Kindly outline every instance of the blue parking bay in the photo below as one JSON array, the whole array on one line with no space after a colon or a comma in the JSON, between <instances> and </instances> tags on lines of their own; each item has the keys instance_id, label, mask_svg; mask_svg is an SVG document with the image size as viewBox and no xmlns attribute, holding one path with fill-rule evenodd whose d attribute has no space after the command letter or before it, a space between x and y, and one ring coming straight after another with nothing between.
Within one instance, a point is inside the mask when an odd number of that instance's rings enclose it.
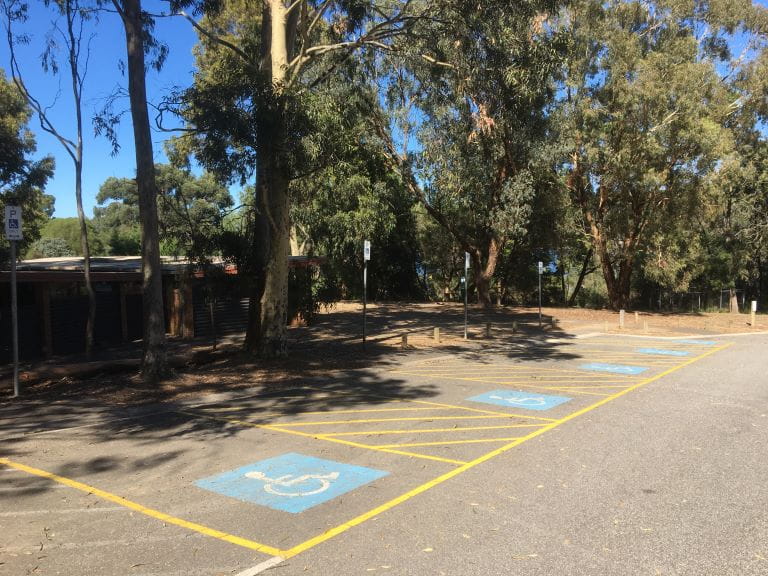
<instances>
[{"instance_id":1,"label":"blue parking bay","mask_svg":"<svg viewBox=\"0 0 768 576\"><path fill-rule=\"evenodd\" d=\"M288 453L283 455L251 464L194 482L196 486L236 499L291 513L299 513L387 475L385 471L326 460L294 453Z\"/></svg>"},{"instance_id":2,"label":"blue parking bay","mask_svg":"<svg viewBox=\"0 0 768 576\"><path fill-rule=\"evenodd\" d=\"M588 363L580 366L580 369L591 371L612 373L628 375L637 375L647 370L647 367L640 366L624 365L601 363Z\"/></svg>"},{"instance_id":3,"label":"blue parking bay","mask_svg":"<svg viewBox=\"0 0 768 576\"><path fill-rule=\"evenodd\" d=\"M641 354L656 355L682 357L690 355L688 351L678 350L661 349L655 348L640 348L636 351Z\"/></svg>"},{"instance_id":4,"label":"blue parking bay","mask_svg":"<svg viewBox=\"0 0 768 576\"><path fill-rule=\"evenodd\" d=\"M712 346L718 343L715 341L704 340L690 339L681 339L679 340L673 340L674 343L681 344L690 344L706 346Z\"/></svg>"},{"instance_id":5,"label":"blue parking bay","mask_svg":"<svg viewBox=\"0 0 768 576\"><path fill-rule=\"evenodd\" d=\"M470 401L496 405L542 411L547 410L571 400L569 397L540 394L529 391L508 390L496 390L472 397L467 399Z\"/></svg>"}]
</instances>

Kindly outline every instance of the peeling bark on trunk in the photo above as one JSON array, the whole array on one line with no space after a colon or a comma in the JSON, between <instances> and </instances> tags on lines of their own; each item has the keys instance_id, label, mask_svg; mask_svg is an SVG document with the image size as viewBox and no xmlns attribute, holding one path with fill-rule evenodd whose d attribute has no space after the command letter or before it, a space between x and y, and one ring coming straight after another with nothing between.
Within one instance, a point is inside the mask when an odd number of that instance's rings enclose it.
<instances>
[{"instance_id":1,"label":"peeling bark on trunk","mask_svg":"<svg viewBox=\"0 0 768 576\"><path fill-rule=\"evenodd\" d=\"M245 345L248 352L262 358L287 357L288 258L290 251L290 202L288 190L289 180L284 161L286 128L283 95L291 39L287 36L294 33L287 19L286 8L282 0L269 0L264 3L261 36L265 57L263 61L268 68L273 92L273 106L261 114L257 121L258 164L257 169L257 203L260 214L255 219L256 230L252 242L254 253L258 254L256 265L256 277L251 292L248 326Z\"/></svg>"}]
</instances>

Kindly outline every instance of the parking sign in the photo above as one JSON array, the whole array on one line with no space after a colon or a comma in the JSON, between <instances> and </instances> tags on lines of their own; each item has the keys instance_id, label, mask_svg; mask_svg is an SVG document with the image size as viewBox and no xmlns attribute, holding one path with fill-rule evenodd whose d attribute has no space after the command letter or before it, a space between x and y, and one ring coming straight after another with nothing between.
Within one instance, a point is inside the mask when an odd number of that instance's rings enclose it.
<instances>
[{"instance_id":1,"label":"parking sign","mask_svg":"<svg viewBox=\"0 0 768 576\"><path fill-rule=\"evenodd\" d=\"M22 229L22 221L21 206L5 206L5 232L8 240L23 240Z\"/></svg>"}]
</instances>

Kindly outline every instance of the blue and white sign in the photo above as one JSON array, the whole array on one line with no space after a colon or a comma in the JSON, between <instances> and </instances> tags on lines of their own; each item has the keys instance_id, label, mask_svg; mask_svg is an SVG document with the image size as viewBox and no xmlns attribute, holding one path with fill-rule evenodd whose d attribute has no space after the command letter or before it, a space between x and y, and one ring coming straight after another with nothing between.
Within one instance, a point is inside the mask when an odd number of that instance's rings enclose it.
<instances>
[{"instance_id":1,"label":"blue and white sign","mask_svg":"<svg viewBox=\"0 0 768 576\"><path fill-rule=\"evenodd\" d=\"M689 339L682 339L680 340L674 340L673 343L684 344L690 344L706 346L713 346L718 342L705 340Z\"/></svg>"},{"instance_id":2,"label":"blue and white sign","mask_svg":"<svg viewBox=\"0 0 768 576\"><path fill-rule=\"evenodd\" d=\"M655 355L670 356L681 357L688 356L689 352L681 350L658 349L656 348L640 348L636 351L642 354Z\"/></svg>"},{"instance_id":3,"label":"blue and white sign","mask_svg":"<svg viewBox=\"0 0 768 576\"><path fill-rule=\"evenodd\" d=\"M261 505L274 509L292 513L299 513L389 474L388 472L321 459L294 453L288 453L283 455L265 460L214 476L197 481L196 486L236 499Z\"/></svg>"},{"instance_id":4,"label":"blue and white sign","mask_svg":"<svg viewBox=\"0 0 768 576\"><path fill-rule=\"evenodd\" d=\"M580 369L591 371L613 373L627 375L637 375L647 370L647 367L640 366L624 365L601 363L588 363L580 366Z\"/></svg>"},{"instance_id":5,"label":"blue and white sign","mask_svg":"<svg viewBox=\"0 0 768 576\"><path fill-rule=\"evenodd\" d=\"M510 407L542 411L547 410L571 400L569 397L541 394L530 391L506 390L496 390L472 397L467 399L470 401L503 406Z\"/></svg>"}]
</instances>

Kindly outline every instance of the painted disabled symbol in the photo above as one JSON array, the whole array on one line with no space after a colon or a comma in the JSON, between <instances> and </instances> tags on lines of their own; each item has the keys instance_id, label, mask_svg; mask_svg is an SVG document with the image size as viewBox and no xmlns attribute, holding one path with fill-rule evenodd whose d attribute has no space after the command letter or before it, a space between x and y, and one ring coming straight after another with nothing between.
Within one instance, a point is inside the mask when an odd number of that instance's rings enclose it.
<instances>
[{"instance_id":1,"label":"painted disabled symbol","mask_svg":"<svg viewBox=\"0 0 768 576\"><path fill-rule=\"evenodd\" d=\"M324 475L318 474L306 474L298 476L286 475L276 478L271 478L259 470L245 473L245 477L264 481L263 487L266 492L279 496L292 497L310 496L322 493L329 489L331 485L331 481L339 478L339 472L333 472Z\"/></svg>"},{"instance_id":2,"label":"painted disabled symbol","mask_svg":"<svg viewBox=\"0 0 768 576\"><path fill-rule=\"evenodd\" d=\"M299 513L351 491L387 475L385 471L292 453L287 453L196 481L196 486L231 498L291 513Z\"/></svg>"},{"instance_id":3,"label":"painted disabled symbol","mask_svg":"<svg viewBox=\"0 0 768 576\"><path fill-rule=\"evenodd\" d=\"M543 406L546 404L546 400L541 397L509 396L505 397L497 395L490 395L489 399L497 400L511 404L529 407L539 406Z\"/></svg>"},{"instance_id":4,"label":"painted disabled symbol","mask_svg":"<svg viewBox=\"0 0 768 576\"><path fill-rule=\"evenodd\" d=\"M467 399L470 401L503 406L511 406L524 409L542 411L547 410L571 400L572 399L568 397L543 394L534 395L529 392L514 390L495 390L482 394Z\"/></svg>"}]
</instances>

